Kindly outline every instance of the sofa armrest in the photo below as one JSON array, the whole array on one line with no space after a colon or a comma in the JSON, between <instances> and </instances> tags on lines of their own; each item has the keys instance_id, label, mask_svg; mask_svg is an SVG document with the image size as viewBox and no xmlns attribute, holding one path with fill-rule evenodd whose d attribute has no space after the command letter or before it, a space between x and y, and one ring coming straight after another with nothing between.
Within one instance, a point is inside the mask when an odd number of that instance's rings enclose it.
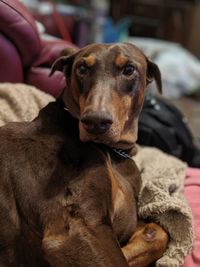
<instances>
[{"instance_id":1,"label":"sofa armrest","mask_svg":"<svg viewBox=\"0 0 200 267\"><path fill-rule=\"evenodd\" d=\"M23 66L27 67L27 66L31 65L33 61L37 56L40 52L41 48L41 41L37 29L36 25L35 20L23 4L18 1L14 0L0 0L0 30L15 46L19 52L22 62Z\"/></svg>"},{"instance_id":2,"label":"sofa armrest","mask_svg":"<svg viewBox=\"0 0 200 267\"><path fill-rule=\"evenodd\" d=\"M24 79L23 74L23 68L21 60L19 53L16 48L10 40L6 37L0 33L0 61L1 66L0 71L0 82L8 82L19 83L23 82Z\"/></svg>"}]
</instances>

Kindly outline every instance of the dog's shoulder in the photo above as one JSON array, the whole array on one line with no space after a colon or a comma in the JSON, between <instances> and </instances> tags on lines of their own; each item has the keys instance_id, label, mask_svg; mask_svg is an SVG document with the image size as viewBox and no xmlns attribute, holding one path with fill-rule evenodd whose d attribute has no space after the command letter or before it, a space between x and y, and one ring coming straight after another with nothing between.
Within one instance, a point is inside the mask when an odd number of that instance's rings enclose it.
<instances>
[{"instance_id":1,"label":"dog's shoulder","mask_svg":"<svg viewBox=\"0 0 200 267\"><path fill-rule=\"evenodd\" d=\"M29 125L29 122L10 122L0 127L0 142L1 146L4 142L9 142L9 140L17 139L18 137L21 138L26 134L26 131Z\"/></svg>"},{"instance_id":2,"label":"dog's shoulder","mask_svg":"<svg viewBox=\"0 0 200 267\"><path fill-rule=\"evenodd\" d=\"M58 154L62 161L68 161L69 157L76 161L79 156L79 144L78 135L76 122L69 116L60 103L52 102L42 109L40 111L37 117L33 120L29 122L11 122L1 127L0 128L0 160L6 160L10 162L15 162L17 158L24 162L30 157L32 162L37 162L44 158L54 161L58 160Z\"/></svg>"},{"instance_id":3,"label":"dog's shoulder","mask_svg":"<svg viewBox=\"0 0 200 267\"><path fill-rule=\"evenodd\" d=\"M56 117L61 117L57 114L59 108L57 107L56 102L52 102L40 110L40 111L37 117L31 121L21 122L10 122L0 127L0 142L21 140L24 139L29 138L33 136L59 135L59 119Z\"/></svg>"}]
</instances>

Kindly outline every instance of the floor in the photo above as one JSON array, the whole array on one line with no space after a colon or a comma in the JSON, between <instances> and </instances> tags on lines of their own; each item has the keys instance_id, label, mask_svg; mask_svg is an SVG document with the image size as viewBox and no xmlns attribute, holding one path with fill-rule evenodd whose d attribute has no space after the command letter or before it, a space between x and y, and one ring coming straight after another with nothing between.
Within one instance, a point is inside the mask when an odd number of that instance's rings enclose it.
<instances>
[{"instance_id":1,"label":"floor","mask_svg":"<svg viewBox=\"0 0 200 267\"><path fill-rule=\"evenodd\" d=\"M183 98L176 100L172 100L172 101L182 112L186 117L188 124L189 127L193 134L195 143L199 146L200 146L200 98L198 97L183 97Z\"/></svg>"}]
</instances>

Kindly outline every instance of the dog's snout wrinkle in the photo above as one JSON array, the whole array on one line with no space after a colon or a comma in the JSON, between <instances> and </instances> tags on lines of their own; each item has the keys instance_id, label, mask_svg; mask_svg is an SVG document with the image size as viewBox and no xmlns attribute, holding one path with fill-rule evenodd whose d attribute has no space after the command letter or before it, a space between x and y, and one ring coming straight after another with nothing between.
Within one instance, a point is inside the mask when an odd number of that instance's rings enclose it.
<instances>
[{"instance_id":1,"label":"dog's snout wrinkle","mask_svg":"<svg viewBox=\"0 0 200 267\"><path fill-rule=\"evenodd\" d=\"M111 101L111 94L106 92L110 90L106 90L102 91L102 89L94 88L96 89L91 90L91 92L87 99L87 103L88 109L93 110L92 112L97 112L100 114L98 115L100 118L101 114L102 116L106 115L106 108L109 103L109 101Z\"/></svg>"},{"instance_id":2,"label":"dog's snout wrinkle","mask_svg":"<svg viewBox=\"0 0 200 267\"><path fill-rule=\"evenodd\" d=\"M108 131L111 126L113 122L111 114L107 112L88 112L82 115L81 121L86 131L93 134L102 134Z\"/></svg>"}]
</instances>

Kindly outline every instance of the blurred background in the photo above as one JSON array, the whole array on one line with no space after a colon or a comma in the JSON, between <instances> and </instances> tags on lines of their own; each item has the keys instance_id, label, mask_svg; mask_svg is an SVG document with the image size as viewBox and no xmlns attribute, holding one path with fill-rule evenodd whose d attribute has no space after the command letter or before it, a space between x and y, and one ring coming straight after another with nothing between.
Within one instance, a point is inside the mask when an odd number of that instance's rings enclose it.
<instances>
[{"instance_id":1,"label":"blurred background","mask_svg":"<svg viewBox=\"0 0 200 267\"><path fill-rule=\"evenodd\" d=\"M65 31L69 33L71 39L80 46L84 45L91 42L109 42L123 40L130 36L147 37L166 40L179 43L188 49L197 56L200 57L200 36L199 32L200 20L200 1L188 0L170 0L166 1L162 0L77 0L53 0L49 1L33 0L21 0L30 10L34 15L44 26L47 33L59 37L65 37ZM62 21L63 23L59 23L58 16L55 15L56 11ZM62 29L62 24L66 27L66 30Z\"/></svg>"}]
</instances>

